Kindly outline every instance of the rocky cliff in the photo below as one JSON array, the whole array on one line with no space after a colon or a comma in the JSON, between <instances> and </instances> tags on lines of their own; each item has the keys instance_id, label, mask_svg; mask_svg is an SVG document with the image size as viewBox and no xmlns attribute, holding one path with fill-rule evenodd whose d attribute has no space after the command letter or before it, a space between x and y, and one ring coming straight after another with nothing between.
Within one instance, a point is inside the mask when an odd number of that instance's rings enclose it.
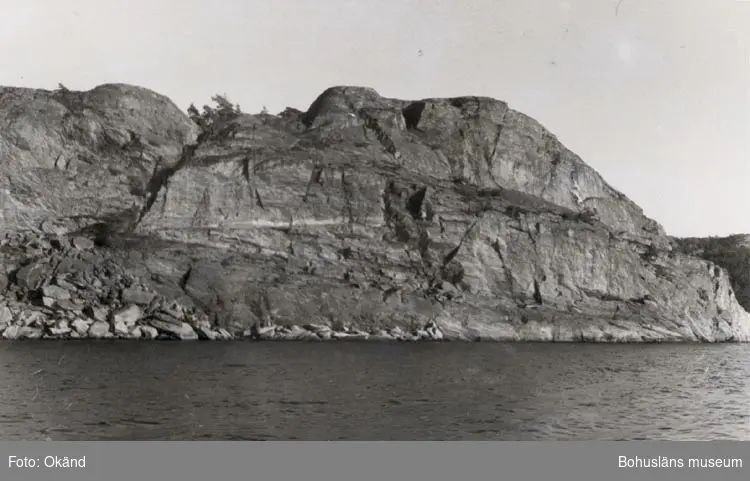
<instances>
[{"instance_id":1,"label":"rocky cliff","mask_svg":"<svg viewBox=\"0 0 750 481\"><path fill-rule=\"evenodd\" d=\"M0 228L3 238L0 257L0 323L6 337L150 337L225 339L236 337L311 339L343 338L468 339L617 342L668 341L750 341L750 316L737 302L729 275L716 259L706 260L665 235L664 230L532 118L510 109L505 102L479 97L406 101L384 98L370 88L336 87L324 91L304 113L290 108L278 115L226 114L200 127L163 96L129 85L104 85L87 92L0 88Z\"/></svg>"},{"instance_id":2,"label":"rocky cliff","mask_svg":"<svg viewBox=\"0 0 750 481\"><path fill-rule=\"evenodd\" d=\"M721 237L672 239L674 248L685 254L702 258L714 263L726 270L729 275L739 303L746 310L750 310L750 235L732 235Z\"/></svg>"}]
</instances>

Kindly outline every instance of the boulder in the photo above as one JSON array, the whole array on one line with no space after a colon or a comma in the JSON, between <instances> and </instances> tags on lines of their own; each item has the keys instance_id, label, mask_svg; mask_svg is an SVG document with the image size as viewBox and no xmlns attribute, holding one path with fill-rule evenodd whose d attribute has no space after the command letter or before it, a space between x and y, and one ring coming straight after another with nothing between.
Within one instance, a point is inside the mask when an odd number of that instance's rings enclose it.
<instances>
[{"instance_id":1,"label":"boulder","mask_svg":"<svg viewBox=\"0 0 750 481\"><path fill-rule=\"evenodd\" d=\"M66 324L58 326L59 327L50 327L48 330L51 335L55 337L62 337L66 336L72 331L70 327Z\"/></svg>"},{"instance_id":2,"label":"boulder","mask_svg":"<svg viewBox=\"0 0 750 481\"><path fill-rule=\"evenodd\" d=\"M44 297L56 300L67 300L71 298L71 295L69 291L59 286L55 285L44 285L41 290Z\"/></svg>"},{"instance_id":3,"label":"boulder","mask_svg":"<svg viewBox=\"0 0 750 481\"><path fill-rule=\"evenodd\" d=\"M113 331L115 335L122 337L129 337L131 332L130 326L121 321L115 321L112 325Z\"/></svg>"},{"instance_id":4,"label":"boulder","mask_svg":"<svg viewBox=\"0 0 750 481\"><path fill-rule=\"evenodd\" d=\"M120 324L126 328L124 332L128 332L128 328L134 325L143 316L143 312L139 306L133 304L113 312L111 315L113 325Z\"/></svg>"},{"instance_id":5,"label":"boulder","mask_svg":"<svg viewBox=\"0 0 750 481\"><path fill-rule=\"evenodd\" d=\"M87 306L83 312L88 316L95 321L102 322L107 322L109 315L109 310L105 307L97 307Z\"/></svg>"},{"instance_id":6,"label":"boulder","mask_svg":"<svg viewBox=\"0 0 750 481\"><path fill-rule=\"evenodd\" d=\"M140 327L142 335L143 338L149 340L153 340L157 338L159 334L158 330L154 327L147 325L142 325L138 327Z\"/></svg>"},{"instance_id":7,"label":"boulder","mask_svg":"<svg viewBox=\"0 0 750 481\"><path fill-rule=\"evenodd\" d=\"M23 289L30 290L34 290L51 272L51 268L47 264L41 263L31 263L22 267L17 271L15 276L17 285Z\"/></svg>"},{"instance_id":8,"label":"boulder","mask_svg":"<svg viewBox=\"0 0 750 481\"><path fill-rule=\"evenodd\" d=\"M181 340L198 340L198 335L190 325L184 322L177 323L167 322L157 319L152 319L148 321L151 326L155 328L160 332L172 338L175 338Z\"/></svg>"},{"instance_id":9,"label":"boulder","mask_svg":"<svg viewBox=\"0 0 750 481\"><path fill-rule=\"evenodd\" d=\"M3 330L3 338L8 340L12 340L19 339L22 327L18 325L11 325Z\"/></svg>"},{"instance_id":10,"label":"boulder","mask_svg":"<svg viewBox=\"0 0 750 481\"><path fill-rule=\"evenodd\" d=\"M0 332L13 322L13 316L12 312L8 306L0 304Z\"/></svg>"},{"instance_id":11,"label":"boulder","mask_svg":"<svg viewBox=\"0 0 750 481\"><path fill-rule=\"evenodd\" d=\"M82 250L86 250L93 249L95 245L93 241L87 238L78 236L79 237L75 237L71 240L71 244L75 249Z\"/></svg>"},{"instance_id":12,"label":"boulder","mask_svg":"<svg viewBox=\"0 0 750 481\"><path fill-rule=\"evenodd\" d=\"M86 336L92 323L80 318L73 321L71 325L74 330L78 335L82 336Z\"/></svg>"},{"instance_id":13,"label":"boulder","mask_svg":"<svg viewBox=\"0 0 750 481\"><path fill-rule=\"evenodd\" d=\"M128 337L132 339L140 339L143 335L143 331L141 326L137 325L131 327Z\"/></svg>"},{"instance_id":14,"label":"boulder","mask_svg":"<svg viewBox=\"0 0 750 481\"><path fill-rule=\"evenodd\" d=\"M146 306L150 304L155 298L156 294L138 289L133 288L123 289L121 297L123 303L128 304L133 304L142 306Z\"/></svg>"},{"instance_id":15,"label":"boulder","mask_svg":"<svg viewBox=\"0 0 750 481\"><path fill-rule=\"evenodd\" d=\"M91 324L88 331L88 335L90 338L97 339L108 338L112 337L112 333L110 331L110 326L108 323L100 321L96 321Z\"/></svg>"},{"instance_id":16,"label":"boulder","mask_svg":"<svg viewBox=\"0 0 750 481\"><path fill-rule=\"evenodd\" d=\"M84 307L83 303L79 300L65 299L57 300L53 304L60 309L65 311L69 311L79 313L83 311Z\"/></svg>"},{"instance_id":17,"label":"boulder","mask_svg":"<svg viewBox=\"0 0 750 481\"><path fill-rule=\"evenodd\" d=\"M26 326L21 328L18 334L18 339L28 339L32 340L37 339L41 339L43 336L43 332L41 328L37 327Z\"/></svg>"}]
</instances>

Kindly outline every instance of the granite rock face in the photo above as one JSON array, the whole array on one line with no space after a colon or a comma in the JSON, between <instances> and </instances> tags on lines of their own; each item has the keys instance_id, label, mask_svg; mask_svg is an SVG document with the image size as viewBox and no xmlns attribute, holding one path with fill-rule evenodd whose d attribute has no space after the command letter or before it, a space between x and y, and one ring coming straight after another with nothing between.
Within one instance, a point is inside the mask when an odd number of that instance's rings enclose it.
<instances>
[{"instance_id":1,"label":"granite rock face","mask_svg":"<svg viewBox=\"0 0 750 481\"><path fill-rule=\"evenodd\" d=\"M87 92L53 91L0 87L0 202L0 223L7 229L39 229L49 232L64 232L113 218L128 218L123 213L138 209L155 171L174 165L179 159L185 145L195 141L199 130L169 99L145 89L121 84L100 86Z\"/></svg>"},{"instance_id":2,"label":"granite rock face","mask_svg":"<svg viewBox=\"0 0 750 481\"><path fill-rule=\"evenodd\" d=\"M741 306L720 260L688 251L537 122L496 100L478 97L405 101L384 98L371 89L344 86L328 89L303 113L290 108L278 115L232 115L202 130L165 98L142 88L107 84L87 92L51 92L16 89L0 89L0 229L7 233L0 272L0 294L9 298L10 335L21 336L19 306L41 305L41 310L75 312L79 302L93 314L85 319L107 323L111 335L195 339L246 337L257 339L467 339L615 342L688 341L750 341L750 316ZM114 274L91 273L86 280L86 296L61 293L57 266L68 261L83 273L106 264ZM68 315L69 332L84 336L82 323ZM110 309L104 320L97 320L93 309Z\"/></svg>"},{"instance_id":3,"label":"granite rock face","mask_svg":"<svg viewBox=\"0 0 750 481\"><path fill-rule=\"evenodd\" d=\"M727 271L731 278L738 302L746 310L750 310L750 235L733 235L725 237L671 239L675 249L686 254L703 258L716 264Z\"/></svg>"}]
</instances>

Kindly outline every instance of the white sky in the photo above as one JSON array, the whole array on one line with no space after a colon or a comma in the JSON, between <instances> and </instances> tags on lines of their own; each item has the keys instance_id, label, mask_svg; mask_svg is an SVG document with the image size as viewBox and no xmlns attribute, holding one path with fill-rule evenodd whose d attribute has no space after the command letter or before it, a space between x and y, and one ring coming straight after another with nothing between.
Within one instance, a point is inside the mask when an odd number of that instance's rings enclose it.
<instances>
[{"instance_id":1,"label":"white sky","mask_svg":"<svg viewBox=\"0 0 750 481\"><path fill-rule=\"evenodd\" d=\"M0 84L55 89L59 81L72 89L88 89L104 82L121 82L142 85L169 96L183 109L194 101L199 107L215 93L226 94L246 112L258 112L264 105L273 113L289 106L305 110L320 92L332 85L359 85L373 87L385 96L408 99L476 94L498 98L539 120L617 188L633 199L673 235L719 235L750 231L747 188L750 183L750 0L215 0L0 0Z\"/></svg>"}]
</instances>

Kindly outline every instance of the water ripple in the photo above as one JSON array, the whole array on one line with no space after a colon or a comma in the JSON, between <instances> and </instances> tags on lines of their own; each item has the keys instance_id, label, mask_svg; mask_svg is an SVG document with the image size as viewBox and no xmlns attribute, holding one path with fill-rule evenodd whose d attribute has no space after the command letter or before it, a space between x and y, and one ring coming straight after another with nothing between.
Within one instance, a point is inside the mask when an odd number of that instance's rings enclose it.
<instances>
[{"instance_id":1,"label":"water ripple","mask_svg":"<svg viewBox=\"0 0 750 481\"><path fill-rule=\"evenodd\" d=\"M199 440L611 440L666 439L675 440L750 439L750 346L734 345L698 346L672 345L634 346L513 344L509 345L488 343L421 346L372 343L308 344L196 343L175 344L81 342L71 343L11 343L0 349L0 378L0 438L11 440Z\"/></svg>"}]
</instances>

